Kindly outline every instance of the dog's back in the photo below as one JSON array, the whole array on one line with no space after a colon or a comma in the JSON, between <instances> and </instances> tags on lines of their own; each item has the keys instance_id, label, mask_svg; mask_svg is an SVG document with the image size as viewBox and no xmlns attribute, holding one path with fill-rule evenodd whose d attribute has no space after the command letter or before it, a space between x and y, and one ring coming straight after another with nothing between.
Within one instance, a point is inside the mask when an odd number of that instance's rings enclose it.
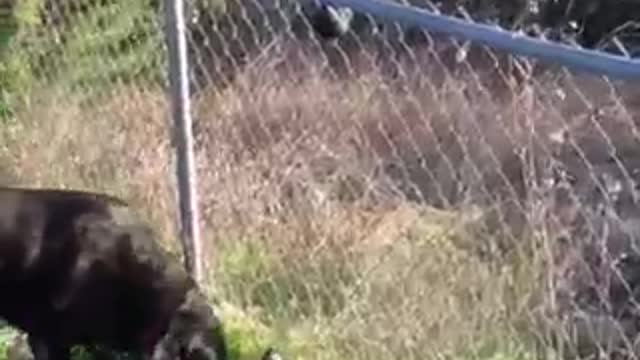
<instances>
[{"instance_id":1,"label":"dog's back","mask_svg":"<svg viewBox=\"0 0 640 360\"><path fill-rule=\"evenodd\" d=\"M65 349L74 344L105 345L117 350L141 350L148 354L170 354L170 360L187 350L186 359L226 359L225 345L216 314L211 311L196 284L179 262L157 244L152 229L139 220L124 201L108 195L78 191L41 189L0 188L0 317L47 345L50 351ZM175 344L182 350L175 353Z\"/></svg>"},{"instance_id":2,"label":"dog's back","mask_svg":"<svg viewBox=\"0 0 640 360\"><path fill-rule=\"evenodd\" d=\"M3 186L0 190L0 288L3 294L0 298L0 318L5 318L13 325L25 330L37 329L43 326L51 315L49 300L61 286L66 275L73 266L79 250L74 231L75 222L81 217L90 214L107 219L112 217L112 208L128 207L123 200L108 195L79 191L47 189L8 188Z\"/></svg>"}]
</instances>

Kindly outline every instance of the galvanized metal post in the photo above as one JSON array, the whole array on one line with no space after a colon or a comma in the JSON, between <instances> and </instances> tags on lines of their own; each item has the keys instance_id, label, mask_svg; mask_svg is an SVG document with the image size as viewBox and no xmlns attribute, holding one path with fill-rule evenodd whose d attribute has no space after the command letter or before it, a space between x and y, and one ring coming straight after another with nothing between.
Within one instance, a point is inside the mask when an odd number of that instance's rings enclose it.
<instances>
[{"instance_id":1,"label":"galvanized metal post","mask_svg":"<svg viewBox=\"0 0 640 360\"><path fill-rule=\"evenodd\" d=\"M190 98L186 26L184 12L184 0L165 0L166 39L168 47L169 73L172 109L174 124L173 143L176 150L176 165L181 239L184 252L186 270L199 282L203 280L202 247L200 236L197 185L197 177L195 161Z\"/></svg>"}]
</instances>

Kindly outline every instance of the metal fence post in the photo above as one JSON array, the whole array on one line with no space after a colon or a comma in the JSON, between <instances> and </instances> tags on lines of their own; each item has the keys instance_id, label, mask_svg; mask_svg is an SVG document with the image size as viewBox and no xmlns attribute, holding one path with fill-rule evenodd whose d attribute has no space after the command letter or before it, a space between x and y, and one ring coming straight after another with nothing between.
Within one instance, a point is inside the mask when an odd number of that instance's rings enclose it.
<instances>
[{"instance_id":1,"label":"metal fence post","mask_svg":"<svg viewBox=\"0 0 640 360\"><path fill-rule=\"evenodd\" d=\"M173 143L176 149L176 163L181 240L184 252L186 270L200 283L203 274L201 243L199 227L199 216L197 190L197 177L195 165L189 85L185 18L184 16L184 0L165 0L166 39L168 48L169 75L171 94L172 112L174 123Z\"/></svg>"}]
</instances>

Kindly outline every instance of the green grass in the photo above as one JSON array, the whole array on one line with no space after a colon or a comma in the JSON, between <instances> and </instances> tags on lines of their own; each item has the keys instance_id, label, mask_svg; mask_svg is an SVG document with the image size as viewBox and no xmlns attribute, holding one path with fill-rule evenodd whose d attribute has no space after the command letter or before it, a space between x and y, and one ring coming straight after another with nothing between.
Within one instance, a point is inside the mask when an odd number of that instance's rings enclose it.
<instances>
[{"instance_id":1,"label":"green grass","mask_svg":"<svg viewBox=\"0 0 640 360\"><path fill-rule=\"evenodd\" d=\"M11 33L0 28L0 114L4 113L5 117L20 103L22 94L30 92L32 88L52 83L76 93L96 97L109 90L115 83L130 82L159 82L164 78L163 71L166 67L161 19L162 13L151 5L152 1L141 1L133 2L122 0L101 3L86 1L87 9L71 11L71 7L55 3L51 12L44 12L42 0L21 1L14 11L14 26ZM45 19L49 19L54 25L49 24Z\"/></svg>"},{"instance_id":2,"label":"green grass","mask_svg":"<svg viewBox=\"0 0 640 360\"><path fill-rule=\"evenodd\" d=\"M0 327L0 359L7 359L7 348L11 339L14 334L12 330L10 328L6 327Z\"/></svg>"},{"instance_id":3,"label":"green grass","mask_svg":"<svg viewBox=\"0 0 640 360\"><path fill-rule=\"evenodd\" d=\"M0 29L0 55L4 52L6 48L9 44L11 39L15 32L13 29L6 29L2 28L4 29Z\"/></svg>"}]
</instances>

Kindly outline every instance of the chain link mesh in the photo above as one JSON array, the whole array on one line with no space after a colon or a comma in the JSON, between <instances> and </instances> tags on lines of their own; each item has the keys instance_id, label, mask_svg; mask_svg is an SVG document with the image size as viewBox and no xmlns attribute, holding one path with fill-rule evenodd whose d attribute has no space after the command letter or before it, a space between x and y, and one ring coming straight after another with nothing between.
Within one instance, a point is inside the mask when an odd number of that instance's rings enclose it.
<instances>
[{"instance_id":1,"label":"chain link mesh","mask_svg":"<svg viewBox=\"0 0 640 360\"><path fill-rule=\"evenodd\" d=\"M407 27L355 13L352 30L331 39L322 38L322 20L314 16L312 3L282 0L192 0L187 3L189 51L203 229L209 274L215 292L246 342L278 343L289 358L321 359L530 358L540 354L634 357L640 328L636 302L640 256L636 249L640 215L637 205L639 84L609 80ZM3 125L0 153L8 183L101 189L133 200L173 247L175 203L170 136L162 12L160 1L24 0L17 3L20 27L1 56ZM529 32L535 31L526 14L538 12L536 1L509 2L494 0L411 4L479 21L518 24Z\"/></svg>"}]
</instances>

